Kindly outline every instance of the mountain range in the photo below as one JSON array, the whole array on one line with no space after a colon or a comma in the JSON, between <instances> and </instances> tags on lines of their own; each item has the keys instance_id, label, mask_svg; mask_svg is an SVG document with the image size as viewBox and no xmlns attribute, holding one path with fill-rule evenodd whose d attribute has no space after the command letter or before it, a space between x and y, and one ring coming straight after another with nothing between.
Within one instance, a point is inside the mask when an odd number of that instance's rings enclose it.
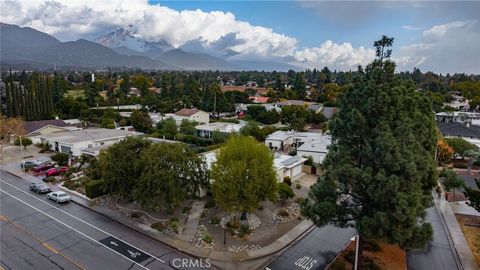
<instances>
[{"instance_id":1,"label":"mountain range","mask_svg":"<svg viewBox=\"0 0 480 270\"><path fill-rule=\"evenodd\" d=\"M190 52L180 48L175 48L165 41L151 42L136 36L131 29L120 28L99 37L92 41L81 39L74 41L62 42L52 36L29 27L22 27L15 25L0 23L0 60L3 68L24 69L83 69L87 70L111 68L131 68L169 70L263 70L268 71L272 70L285 71L289 69L299 70L299 68L289 64L274 62L248 61L234 61L212 56L206 53Z\"/></svg>"}]
</instances>

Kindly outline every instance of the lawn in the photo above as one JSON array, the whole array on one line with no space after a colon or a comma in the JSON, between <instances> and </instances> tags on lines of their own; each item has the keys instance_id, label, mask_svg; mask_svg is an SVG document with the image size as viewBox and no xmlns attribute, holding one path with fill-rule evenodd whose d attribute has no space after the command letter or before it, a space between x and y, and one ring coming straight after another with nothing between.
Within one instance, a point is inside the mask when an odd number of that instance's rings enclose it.
<instances>
[{"instance_id":1,"label":"lawn","mask_svg":"<svg viewBox=\"0 0 480 270\"><path fill-rule=\"evenodd\" d=\"M64 93L64 97L70 97L75 99L76 98L85 98L85 95L84 90L80 89L81 90L68 90L66 91L68 92Z\"/></svg>"},{"instance_id":2,"label":"lawn","mask_svg":"<svg viewBox=\"0 0 480 270\"><path fill-rule=\"evenodd\" d=\"M460 225L465 237L478 265L480 265L480 217L476 216L473 216L457 214L456 217Z\"/></svg>"}]
</instances>

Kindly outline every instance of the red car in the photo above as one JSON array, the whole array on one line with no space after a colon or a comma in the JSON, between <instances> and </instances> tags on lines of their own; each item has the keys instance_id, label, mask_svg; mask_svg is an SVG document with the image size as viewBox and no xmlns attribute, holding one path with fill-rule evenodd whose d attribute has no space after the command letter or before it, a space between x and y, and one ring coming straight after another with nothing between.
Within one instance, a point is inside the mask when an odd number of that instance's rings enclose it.
<instances>
[{"instance_id":1,"label":"red car","mask_svg":"<svg viewBox=\"0 0 480 270\"><path fill-rule=\"evenodd\" d=\"M51 176L55 176L65 172L69 169L65 167L60 167L62 168L53 168L49 169L46 171L46 175L47 177Z\"/></svg>"},{"instance_id":2,"label":"red car","mask_svg":"<svg viewBox=\"0 0 480 270\"><path fill-rule=\"evenodd\" d=\"M34 167L32 171L39 172L49 169L53 167L53 165L49 163L45 163Z\"/></svg>"}]
</instances>

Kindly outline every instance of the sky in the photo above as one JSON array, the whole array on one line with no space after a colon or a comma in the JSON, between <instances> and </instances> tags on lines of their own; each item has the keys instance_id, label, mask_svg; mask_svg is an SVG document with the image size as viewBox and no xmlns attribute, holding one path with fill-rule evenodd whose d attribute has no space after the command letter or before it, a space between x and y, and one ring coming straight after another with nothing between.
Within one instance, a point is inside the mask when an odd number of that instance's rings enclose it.
<instances>
[{"instance_id":1,"label":"sky","mask_svg":"<svg viewBox=\"0 0 480 270\"><path fill-rule=\"evenodd\" d=\"M433 71L439 73L480 73L480 1L320 1L202 1L112 0L1 0L0 21L34 28L48 33L63 41L75 40L81 38L92 40L117 28L127 28L137 37L152 42L165 41L173 46L196 52L203 52L230 60L271 61L290 63L303 68L321 68L327 65L330 69L345 70L355 69L359 65L365 65L374 58L373 41L378 39L384 34L395 38L392 57L399 70L411 70L416 67L423 71Z\"/></svg>"}]
</instances>

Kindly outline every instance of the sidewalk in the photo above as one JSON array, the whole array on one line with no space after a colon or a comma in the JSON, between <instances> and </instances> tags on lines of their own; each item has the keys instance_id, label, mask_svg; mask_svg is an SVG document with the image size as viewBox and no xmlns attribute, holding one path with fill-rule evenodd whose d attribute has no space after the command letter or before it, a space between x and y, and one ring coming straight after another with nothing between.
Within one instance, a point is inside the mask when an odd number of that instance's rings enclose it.
<instances>
[{"instance_id":1,"label":"sidewalk","mask_svg":"<svg viewBox=\"0 0 480 270\"><path fill-rule=\"evenodd\" d=\"M462 269L478 269L475 259L465 238L460 226L450 205L443 197L439 199L435 196L434 197L435 203L440 211L442 217L447 228L447 230L451 237L456 253L458 256Z\"/></svg>"},{"instance_id":2,"label":"sidewalk","mask_svg":"<svg viewBox=\"0 0 480 270\"><path fill-rule=\"evenodd\" d=\"M197 201L192 205L183 233L178 237L185 241L189 241L193 239L198 229L198 227L203 210L206 203L205 201Z\"/></svg>"},{"instance_id":3,"label":"sidewalk","mask_svg":"<svg viewBox=\"0 0 480 270\"><path fill-rule=\"evenodd\" d=\"M142 234L178 250L186 253L195 257L206 258L218 261L233 262L238 262L256 259L271 255L279 251L284 248L304 234L309 229L314 226L312 222L308 220L304 220L274 242L257 250L238 252L234 253L226 251L218 251L200 248L180 239L167 236L148 226L137 222L119 213L98 205L94 205L88 200L77 195L77 194L67 191L71 194L72 202L89 209L97 213L134 230ZM41 182L40 179L24 173L20 170L11 168L6 168L2 166L2 170L28 181L33 182ZM192 207L191 213L193 217L191 220L192 229L195 222L195 215L192 213L197 213L199 218L203 209L204 205L197 205L197 207ZM57 190L61 190L56 186L50 185ZM196 221L198 227L198 218Z\"/></svg>"}]
</instances>

